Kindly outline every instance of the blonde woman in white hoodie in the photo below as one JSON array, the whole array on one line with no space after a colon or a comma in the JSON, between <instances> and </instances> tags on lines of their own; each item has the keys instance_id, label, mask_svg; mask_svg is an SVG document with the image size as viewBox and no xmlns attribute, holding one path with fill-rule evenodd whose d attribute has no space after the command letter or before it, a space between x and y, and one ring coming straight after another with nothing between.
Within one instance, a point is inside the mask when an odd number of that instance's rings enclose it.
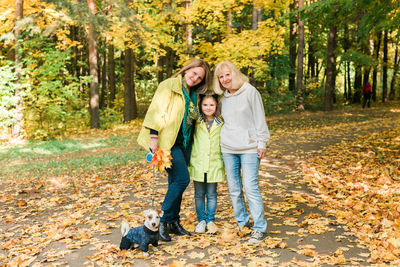
<instances>
[{"instance_id":1,"label":"blonde woman in white hoodie","mask_svg":"<svg viewBox=\"0 0 400 267\"><path fill-rule=\"evenodd\" d=\"M234 64L229 61L223 61L216 66L214 73L214 91L218 94L223 94L221 101L221 115L224 121L221 131L220 143L226 172L228 185L234 211L234 216L237 221L239 229L244 226L249 228L249 222L250 216L245 203L243 192L243 187L248 200L250 212L254 222L253 229L249 242L254 243L261 243L267 236L267 222L264 215L264 206L263 201L258 184L258 173L260 161L266 154L266 143L270 137L269 131L266 122L264 109L262 99L260 93L248 82L248 78L242 73L237 68Z\"/></svg>"}]
</instances>

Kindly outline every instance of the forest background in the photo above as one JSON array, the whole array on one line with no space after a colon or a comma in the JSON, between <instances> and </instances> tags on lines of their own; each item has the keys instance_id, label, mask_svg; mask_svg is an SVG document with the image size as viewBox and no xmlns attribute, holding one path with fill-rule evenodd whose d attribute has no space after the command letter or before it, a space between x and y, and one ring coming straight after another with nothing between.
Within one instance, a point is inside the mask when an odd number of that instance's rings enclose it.
<instances>
[{"instance_id":1,"label":"forest background","mask_svg":"<svg viewBox=\"0 0 400 267\"><path fill-rule=\"evenodd\" d=\"M222 60L231 60L246 74L261 93L267 114L309 110L332 110L343 105L359 105L362 98L362 85L368 81L372 84L372 101L386 102L400 97L398 77L399 61L399 48L400 3L395 0L328 0L322 1L286 0L176 0L124 0L89 0L85 1L51 0L0 0L0 130L2 140L38 139L45 140L89 128L108 128L113 125L128 122L144 114L159 82L169 77L192 57L204 58L212 67Z\"/></svg>"}]
</instances>

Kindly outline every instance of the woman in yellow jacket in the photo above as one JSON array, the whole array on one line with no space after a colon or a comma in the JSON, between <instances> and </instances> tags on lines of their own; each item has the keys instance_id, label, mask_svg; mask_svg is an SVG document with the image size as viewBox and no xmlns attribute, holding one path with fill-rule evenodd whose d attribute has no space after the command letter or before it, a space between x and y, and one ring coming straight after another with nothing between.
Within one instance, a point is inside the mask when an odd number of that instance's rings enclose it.
<instances>
[{"instance_id":1,"label":"woman in yellow jacket","mask_svg":"<svg viewBox=\"0 0 400 267\"><path fill-rule=\"evenodd\" d=\"M171 152L172 159L170 168L166 169L168 174L168 189L161 207L164 213L161 219L159 231L161 240L166 241L171 241L170 233L181 235L190 235L190 233L183 228L179 221L179 216L183 193L188 185L190 181L187 165L189 164L191 147L192 134L195 121L199 115L197 108L197 98L198 94L206 92L210 85L210 73L208 64L203 59L193 59L188 63L174 75L159 84L145 117L141 131L138 137L138 143L147 150L149 148L154 153L160 148Z\"/></svg>"},{"instance_id":2,"label":"woman in yellow jacket","mask_svg":"<svg viewBox=\"0 0 400 267\"><path fill-rule=\"evenodd\" d=\"M199 222L195 230L196 233L205 233L203 232L214 233L218 232L215 223L215 214L217 206L217 183L224 181L225 175L224 166L220 146L220 133L223 122L218 116L219 113L217 109L218 103L218 95L200 95L200 103L201 117L196 123L190 163L189 168L190 177L194 181L195 197L195 202L197 218ZM207 205L205 202L207 196Z\"/></svg>"}]
</instances>

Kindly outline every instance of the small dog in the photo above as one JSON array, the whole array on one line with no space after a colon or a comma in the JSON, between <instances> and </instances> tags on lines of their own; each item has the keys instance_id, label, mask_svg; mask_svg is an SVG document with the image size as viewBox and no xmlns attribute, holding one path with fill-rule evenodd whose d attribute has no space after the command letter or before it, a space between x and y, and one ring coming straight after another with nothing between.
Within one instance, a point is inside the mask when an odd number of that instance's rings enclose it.
<instances>
[{"instance_id":1,"label":"small dog","mask_svg":"<svg viewBox=\"0 0 400 267\"><path fill-rule=\"evenodd\" d=\"M148 254L148 247L150 243L154 246L158 246L159 234L158 227L159 229L160 219L163 215L163 211L159 210L160 211L150 210L144 210L145 220L144 225L137 227L131 229L127 222L123 221L121 225L121 229L122 237L120 245L120 250L129 249L133 246L135 248L140 247L146 256Z\"/></svg>"}]
</instances>

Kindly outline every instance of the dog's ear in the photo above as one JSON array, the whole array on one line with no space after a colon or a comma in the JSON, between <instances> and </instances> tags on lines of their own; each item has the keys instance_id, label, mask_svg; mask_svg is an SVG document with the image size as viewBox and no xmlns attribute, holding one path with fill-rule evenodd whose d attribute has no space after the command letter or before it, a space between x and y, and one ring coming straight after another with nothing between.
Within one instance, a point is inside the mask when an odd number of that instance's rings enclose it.
<instances>
[{"instance_id":1,"label":"dog's ear","mask_svg":"<svg viewBox=\"0 0 400 267\"><path fill-rule=\"evenodd\" d=\"M144 216L147 217L151 212L151 210L145 210L144 212Z\"/></svg>"},{"instance_id":2,"label":"dog's ear","mask_svg":"<svg viewBox=\"0 0 400 267\"><path fill-rule=\"evenodd\" d=\"M160 210L158 210L157 213L158 213L160 217L162 217L164 213L164 211Z\"/></svg>"}]
</instances>

